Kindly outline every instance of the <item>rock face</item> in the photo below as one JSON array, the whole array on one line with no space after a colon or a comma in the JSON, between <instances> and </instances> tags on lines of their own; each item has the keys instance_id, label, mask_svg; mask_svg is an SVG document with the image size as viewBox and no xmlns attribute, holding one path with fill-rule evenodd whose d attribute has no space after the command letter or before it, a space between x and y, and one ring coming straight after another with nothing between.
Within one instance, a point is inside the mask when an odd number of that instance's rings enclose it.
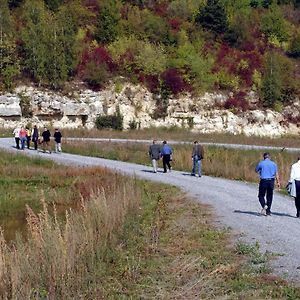
<instances>
[{"instance_id":1,"label":"rock face","mask_svg":"<svg viewBox=\"0 0 300 300\"><path fill-rule=\"evenodd\" d=\"M97 92L86 89L79 89L64 95L47 90L28 86L19 86L13 94L0 94L0 125L8 128L23 124L31 123L40 126L53 126L63 128L75 128L83 126L90 128L94 127L96 116L114 114L118 108L123 116L124 129L129 128L130 123L135 122L140 128L166 126L190 127L194 131L204 133L225 133L264 136L276 136L284 134L299 134L299 129L296 124L287 121L290 119L300 118L299 103L295 103L293 107L286 107L282 113L275 112L270 110L250 110L246 112L234 113L230 110L226 110L222 108L228 96L220 93L206 93L199 97L192 97L188 95L183 95L169 99L168 108L164 118L156 119L152 117L156 107L157 96L152 94L142 86L125 83L121 88L113 85L104 90ZM256 100L255 94L250 93L249 98L253 104Z\"/></svg>"}]
</instances>

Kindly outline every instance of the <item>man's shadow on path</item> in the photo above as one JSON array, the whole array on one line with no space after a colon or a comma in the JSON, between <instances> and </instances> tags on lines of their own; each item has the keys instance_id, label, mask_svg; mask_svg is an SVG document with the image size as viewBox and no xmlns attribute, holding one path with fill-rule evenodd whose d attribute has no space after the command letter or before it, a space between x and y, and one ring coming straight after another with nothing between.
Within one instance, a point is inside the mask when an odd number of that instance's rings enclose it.
<instances>
[{"instance_id":1,"label":"man's shadow on path","mask_svg":"<svg viewBox=\"0 0 300 300\"><path fill-rule=\"evenodd\" d=\"M262 217L264 216L259 213L260 212L247 211L235 210L232 212L237 213L246 214ZM296 218L296 217L289 214L284 213L272 212L271 216L272 215L277 216L289 217L292 218Z\"/></svg>"},{"instance_id":2,"label":"man's shadow on path","mask_svg":"<svg viewBox=\"0 0 300 300\"><path fill-rule=\"evenodd\" d=\"M156 174L152 171L154 170L150 170L144 169L140 171L143 171L141 172ZM162 171L158 170L157 173L165 173Z\"/></svg>"}]
</instances>

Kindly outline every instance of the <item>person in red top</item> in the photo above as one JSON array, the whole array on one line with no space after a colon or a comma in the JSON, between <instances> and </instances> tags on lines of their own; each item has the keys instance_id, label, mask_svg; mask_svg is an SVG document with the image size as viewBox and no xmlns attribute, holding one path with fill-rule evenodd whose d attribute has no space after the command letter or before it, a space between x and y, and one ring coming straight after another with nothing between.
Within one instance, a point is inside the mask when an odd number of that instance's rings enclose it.
<instances>
[{"instance_id":1,"label":"person in red top","mask_svg":"<svg viewBox=\"0 0 300 300\"><path fill-rule=\"evenodd\" d=\"M24 150L25 146L25 142L27 141L27 133L26 129L22 126L20 130L19 135L21 143L21 150Z\"/></svg>"}]
</instances>

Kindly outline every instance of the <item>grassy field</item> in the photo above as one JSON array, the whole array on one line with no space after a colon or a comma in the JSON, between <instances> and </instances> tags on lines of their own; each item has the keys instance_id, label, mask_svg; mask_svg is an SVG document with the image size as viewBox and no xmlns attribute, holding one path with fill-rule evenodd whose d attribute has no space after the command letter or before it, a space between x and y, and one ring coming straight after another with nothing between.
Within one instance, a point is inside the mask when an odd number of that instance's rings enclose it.
<instances>
[{"instance_id":1,"label":"grassy field","mask_svg":"<svg viewBox=\"0 0 300 300\"><path fill-rule=\"evenodd\" d=\"M140 130L129 130L125 131L107 130L101 130L93 129L89 130L85 129L74 129L72 130L64 129L64 135L71 137L84 137L119 138L144 139L170 140L191 141L198 140L202 142L237 143L235 144L264 145L286 147L300 147L300 143L299 136L287 135L280 137L273 138L252 136L225 134L218 133L206 134L197 133L188 129L183 129L176 127L160 127L156 128L152 128Z\"/></svg>"},{"instance_id":2,"label":"grassy field","mask_svg":"<svg viewBox=\"0 0 300 300\"><path fill-rule=\"evenodd\" d=\"M205 149L205 158L203 161L203 174L208 175L252 182L258 182L258 176L254 170L256 165L262 158L262 151L258 150L238 150L207 146ZM86 142L76 141L78 142L65 141L63 146L64 151L72 153L105 158L148 165L150 166L150 161L148 155L148 149L149 145L144 144L130 143L98 142ZM291 164L295 162L297 157L295 153L276 151L270 151L272 158L278 165L282 185L284 186L288 180L290 171ZM190 145L177 145L173 147L174 153L172 162L174 169L190 172L192 163L191 154L192 144Z\"/></svg>"},{"instance_id":3,"label":"grassy field","mask_svg":"<svg viewBox=\"0 0 300 300\"><path fill-rule=\"evenodd\" d=\"M198 140L202 142L211 142L226 143L262 145L285 147L300 147L299 135L287 135L280 137L273 138L252 136L248 137L244 135L220 134L216 133L210 134L203 134L197 133L188 129L183 129L176 127L159 127L157 128L152 128L140 130L128 130L124 131L88 129L84 128L74 129L62 129L62 133L64 137L83 137L106 138L119 138L142 139L170 140L191 141ZM0 136L5 137L11 137L12 135L13 128L9 129L2 129L0 131ZM50 132L54 133L54 128L52 128ZM40 128L40 132L44 129Z\"/></svg>"},{"instance_id":4,"label":"grassy field","mask_svg":"<svg viewBox=\"0 0 300 300\"><path fill-rule=\"evenodd\" d=\"M1 202L7 193L14 196L15 205L5 204L7 213L0 216L5 226L6 214L11 219L18 219L20 212L26 208L27 235L25 239L18 236L8 243L1 232L0 237L0 299L7 299L247 299L300 299L300 290L284 281L271 275L268 265L270 254L259 253L259 245L233 244L229 229L216 229L212 224L214 218L209 207L194 202L187 198L176 188L125 177L99 168L62 168L49 161L32 159L19 155L14 156L1 152ZM36 194L30 187L35 186ZM27 178L31 184L25 185ZM7 182L15 183L7 186Z\"/></svg>"}]
</instances>

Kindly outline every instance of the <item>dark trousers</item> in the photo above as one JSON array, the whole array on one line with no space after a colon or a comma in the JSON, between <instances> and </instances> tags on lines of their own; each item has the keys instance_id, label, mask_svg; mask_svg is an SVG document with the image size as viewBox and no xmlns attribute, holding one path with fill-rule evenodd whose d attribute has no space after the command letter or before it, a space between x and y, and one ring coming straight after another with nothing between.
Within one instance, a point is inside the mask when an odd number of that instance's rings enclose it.
<instances>
[{"instance_id":1,"label":"dark trousers","mask_svg":"<svg viewBox=\"0 0 300 300\"><path fill-rule=\"evenodd\" d=\"M300 181L296 180L295 179L296 193L296 197L294 197L295 201L295 205L297 213L297 217L299 217L300 211Z\"/></svg>"},{"instance_id":2,"label":"dark trousers","mask_svg":"<svg viewBox=\"0 0 300 300\"><path fill-rule=\"evenodd\" d=\"M270 213L273 197L274 183L275 179L261 179L259 185L259 193L258 195L259 201L262 207L264 207L266 204L267 206L267 213ZM266 197L266 202L265 199L265 195Z\"/></svg>"},{"instance_id":3,"label":"dark trousers","mask_svg":"<svg viewBox=\"0 0 300 300\"><path fill-rule=\"evenodd\" d=\"M34 137L33 136L32 141L34 144L34 149L37 150L38 144L38 137Z\"/></svg>"},{"instance_id":4,"label":"dark trousers","mask_svg":"<svg viewBox=\"0 0 300 300\"><path fill-rule=\"evenodd\" d=\"M163 166L165 174L167 171L167 166L169 170L171 169L170 160L170 156L169 154L165 154L164 156L163 154Z\"/></svg>"},{"instance_id":5,"label":"dark trousers","mask_svg":"<svg viewBox=\"0 0 300 300\"><path fill-rule=\"evenodd\" d=\"M27 148L29 149L30 148L30 144L31 138L30 136L27 136Z\"/></svg>"},{"instance_id":6,"label":"dark trousers","mask_svg":"<svg viewBox=\"0 0 300 300\"><path fill-rule=\"evenodd\" d=\"M15 137L16 147L18 149L20 149L20 138L19 137Z\"/></svg>"}]
</instances>

